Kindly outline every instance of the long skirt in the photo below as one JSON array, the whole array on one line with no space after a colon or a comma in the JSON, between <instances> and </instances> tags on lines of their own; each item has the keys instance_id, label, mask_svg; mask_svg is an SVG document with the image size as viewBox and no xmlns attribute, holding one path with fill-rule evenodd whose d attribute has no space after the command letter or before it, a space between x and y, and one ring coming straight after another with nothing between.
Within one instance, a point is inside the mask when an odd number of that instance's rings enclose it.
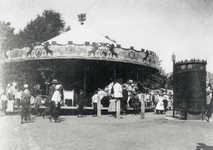
<instances>
[{"instance_id":1,"label":"long skirt","mask_svg":"<svg viewBox=\"0 0 213 150\"><path fill-rule=\"evenodd\" d=\"M164 105L162 101L158 101L157 105L155 109L158 110L164 110Z\"/></svg>"},{"instance_id":2,"label":"long skirt","mask_svg":"<svg viewBox=\"0 0 213 150\"><path fill-rule=\"evenodd\" d=\"M109 101L110 103L108 108L108 112L116 112L116 99L112 99Z\"/></svg>"},{"instance_id":3,"label":"long skirt","mask_svg":"<svg viewBox=\"0 0 213 150\"><path fill-rule=\"evenodd\" d=\"M6 112L13 112L14 108L14 100L8 100Z\"/></svg>"}]
</instances>

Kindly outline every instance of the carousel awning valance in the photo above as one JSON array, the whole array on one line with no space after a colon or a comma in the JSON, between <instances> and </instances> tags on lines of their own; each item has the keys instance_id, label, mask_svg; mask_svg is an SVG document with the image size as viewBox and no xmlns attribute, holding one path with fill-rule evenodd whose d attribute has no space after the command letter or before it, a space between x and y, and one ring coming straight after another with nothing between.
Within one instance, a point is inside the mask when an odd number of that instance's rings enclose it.
<instances>
[{"instance_id":1,"label":"carousel awning valance","mask_svg":"<svg viewBox=\"0 0 213 150\"><path fill-rule=\"evenodd\" d=\"M11 62L22 61L50 59L81 59L90 60L111 61L120 62L134 64L151 67L159 70L159 59L154 52L149 51L144 49L136 50L132 47L128 48L122 48L122 46L115 43L111 40L94 32L88 28L81 26L80 27L67 32L45 42L44 43L29 47L26 47L22 49L15 49L11 51L7 51L6 56L2 56L1 62Z\"/></svg>"}]
</instances>

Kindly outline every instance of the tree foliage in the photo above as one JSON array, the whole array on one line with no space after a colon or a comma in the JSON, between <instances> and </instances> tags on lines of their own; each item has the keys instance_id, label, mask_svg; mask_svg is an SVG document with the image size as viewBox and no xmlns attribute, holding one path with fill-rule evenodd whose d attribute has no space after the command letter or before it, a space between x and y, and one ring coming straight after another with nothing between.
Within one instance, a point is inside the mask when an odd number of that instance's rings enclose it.
<instances>
[{"instance_id":1,"label":"tree foliage","mask_svg":"<svg viewBox=\"0 0 213 150\"><path fill-rule=\"evenodd\" d=\"M15 28L11 27L11 23L9 22L0 21L0 47L1 53L3 52L7 52L5 51L11 49L14 47L12 40L13 41L15 36L14 33L14 29Z\"/></svg>"},{"instance_id":2,"label":"tree foliage","mask_svg":"<svg viewBox=\"0 0 213 150\"><path fill-rule=\"evenodd\" d=\"M173 89L173 74L166 73L164 69L161 66L158 72L147 74L147 76L144 76L143 82L147 88L152 89L165 88L167 85L167 89Z\"/></svg>"},{"instance_id":3,"label":"tree foliage","mask_svg":"<svg viewBox=\"0 0 213 150\"><path fill-rule=\"evenodd\" d=\"M21 29L17 35L16 34L15 43L16 43L18 48L20 48L31 45L32 43L43 42L44 42L60 34L65 31L70 30L70 27L65 28L65 23L62 19L61 14L53 10L43 10L45 11L41 14L43 15L38 15L35 20L31 20L22 31Z\"/></svg>"}]
</instances>

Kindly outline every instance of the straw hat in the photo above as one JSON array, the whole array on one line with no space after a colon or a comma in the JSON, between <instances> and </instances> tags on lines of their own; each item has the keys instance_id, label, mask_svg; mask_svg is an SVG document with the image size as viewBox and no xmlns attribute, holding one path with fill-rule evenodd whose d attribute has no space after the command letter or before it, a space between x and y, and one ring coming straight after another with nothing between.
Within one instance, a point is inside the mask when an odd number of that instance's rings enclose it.
<instances>
[{"instance_id":1,"label":"straw hat","mask_svg":"<svg viewBox=\"0 0 213 150\"><path fill-rule=\"evenodd\" d=\"M53 79L51 83L54 84L55 84L59 83L57 79Z\"/></svg>"},{"instance_id":2,"label":"straw hat","mask_svg":"<svg viewBox=\"0 0 213 150\"><path fill-rule=\"evenodd\" d=\"M28 84L24 84L23 88L24 86L24 88L28 88Z\"/></svg>"}]
</instances>

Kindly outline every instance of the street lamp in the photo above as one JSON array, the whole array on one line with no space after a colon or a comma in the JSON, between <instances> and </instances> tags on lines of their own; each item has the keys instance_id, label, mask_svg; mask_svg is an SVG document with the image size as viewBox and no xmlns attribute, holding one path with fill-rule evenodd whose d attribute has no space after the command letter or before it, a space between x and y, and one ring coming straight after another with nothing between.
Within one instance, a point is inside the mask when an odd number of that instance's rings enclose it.
<instances>
[{"instance_id":1,"label":"street lamp","mask_svg":"<svg viewBox=\"0 0 213 150\"><path fill-rule=\"evenodd\" d=\"M172 55L172 61L173 61L173 64L175 63L176 60L176 55L173 53L173 55ZM174 68L173 68L174 69ZM174 70L173 71L174 71Z\"/></svg>"},{"instance_id":2,"label":"street lamp","mask_svg":"<svg viewBox=\"0 0 213 150\"><path fill-rule=\"evenodd\" d=\"M176 96L175 95L176 91L175 93L175 83L176 85L175 80L175 73L174 75L175 71L175 66L176 56L173 52L172 58L173 66L173 105L172 103L173 107L173 118L174 116L174 100Z\"/></svg>"}]
</instances>

